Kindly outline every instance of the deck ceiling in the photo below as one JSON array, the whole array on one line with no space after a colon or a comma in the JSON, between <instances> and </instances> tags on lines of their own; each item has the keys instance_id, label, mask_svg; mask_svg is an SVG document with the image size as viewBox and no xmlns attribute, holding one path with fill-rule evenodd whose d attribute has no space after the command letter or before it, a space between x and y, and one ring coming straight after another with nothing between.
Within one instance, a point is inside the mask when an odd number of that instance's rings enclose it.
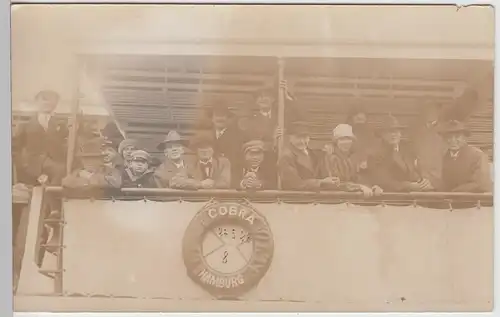
<instances>
[{"instance_id":1,"label":"deck ceiling","mask_svg":"<svg viewBox=\"0 0 500 317\"><path fill-rule=\"evenodd\" d=\"M253 110L253 96L258 89L275 84L277 80L278 66L277 59L269 57L160 56L121 56L86 56L86 67L89 77L99 83L102 94L115 118L128 137L142 139L150 150L170 129L176 129L186 135L192 134L195 123L202 115L204 109L221 99L228 100L234 112L240 115L248 115ZM404 124L410 124L420 106L430 102L446 104L453 103L470 83L488 75L492 70L492 61L353 59L330 59L294 58L285 60L285 76L296 96L300 106L307 110L308 118L312 125L313 138L320 140L328 138L334 125L344 120L349 107L354 104L363 104L370 114L374 124L379 123L380 115L390 112L398 116ZM493 130L491 98L487 98L484 104L469 122L474 132L472 142L483 145L492 143Z\"/></svg>"}]
</instances>

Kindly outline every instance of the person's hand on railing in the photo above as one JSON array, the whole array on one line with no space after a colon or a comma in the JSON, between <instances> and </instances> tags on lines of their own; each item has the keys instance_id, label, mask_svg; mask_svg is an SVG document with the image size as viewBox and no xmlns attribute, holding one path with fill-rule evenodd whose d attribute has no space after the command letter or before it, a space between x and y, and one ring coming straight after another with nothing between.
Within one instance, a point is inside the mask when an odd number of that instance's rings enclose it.
<instances>
[{"instance_id":1,"label":"person's hand on railing","mask_svg":"<svg viewBox=\"0 0 500 317\"><path fill-rule=\"evenodd\" d=\"M369 198L373 196L374 194L372 190L372 189L367 186L363 185L360 185L360 189L363 194L364 199L365 198Z\"/></svg>"},{"instance_id":2,"label":"person's hand on railing","mask_svg":"<svg viewBox=\"0 0 500 317\"><path fill-rule=\"evenodd\" d=\"M418 182L420 187L420 191L429 191L434 190L434 188L431 183L428 179L423 179Z\"/></svg>"},{"instance_id":3,"label":"person's hand on railing","mask_svg":"<svg viewBox=\"0 0 500 317\"><path fill-rule=\"evenodd\" d=\"M78 172L78 176L85 179L90 179L93 174L88 171L84 170L82 170Z\"/></svg>"},{"instance_id":4,"label":"person's hand on railing","mask_svg":"<svg viewBox=\"0 0 500 317\"><path fill-rule=\"evenodd\" d=\"M48 176L45 174L43 174L39 176L37 180L41 185L44 185L48 180Z\"/></svg>"},{"instance_id":5,"label":"person's hand on railing","mask_svg":"<svg viewBox=\"0 0 500 317\"><path fill-rule=\"evenodd\" d=\"M204 189L210 189L214 188L215 185L215 181L212 179L206 179L202 181L201 182L201 188Z\"/></svg>"},{"instance_id":6,"label":"person's hand on railing","mask_svg":"<svg viewBox=\"0 0 500 317\"><path fill-rule=\"evenodd\" d=\"M374 195L375 196L379 196L383 194L383 190L380 186L376 185L373 185L371 189Z\"/></svg>"},{"instance_id":7,"label":"person's hand on railing","mask_svg":"<svg viewBox=\"0 0 500 317\"><path fill-rule=\"evenodd\" d=\"M320 181L321 183L321 185L331 185L335 186L339 185L340 181L341 180L337 177L326 177Z\"/></svg>"}]
</instances>

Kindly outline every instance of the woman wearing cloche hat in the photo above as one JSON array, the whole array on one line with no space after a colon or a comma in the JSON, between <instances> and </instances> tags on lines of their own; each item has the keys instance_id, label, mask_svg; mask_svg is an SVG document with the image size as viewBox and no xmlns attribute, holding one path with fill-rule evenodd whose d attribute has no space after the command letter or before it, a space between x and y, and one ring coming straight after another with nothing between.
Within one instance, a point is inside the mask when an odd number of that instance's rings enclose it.
<instances>
[{"instance_id":1,"label":"woman wearing cloche hat","mask_svg":"<svg viewBox=\"0 0 500 317\"><path fill-rule=\"evenodd\" d=\"M370 197L374 195L378 195L382 193L382 189L378 186L370 184L367 177L358 167L356 162L353 158L353 144L356 139L351 125L345 124L339 124L334 128L332 140L334 149L332 153L326 154L324 162L320 166L320 172L322 177L338 177L341 182L329 189L336 189L344 191L361 191L365 197Z\"/></svg>"}]
</instances>

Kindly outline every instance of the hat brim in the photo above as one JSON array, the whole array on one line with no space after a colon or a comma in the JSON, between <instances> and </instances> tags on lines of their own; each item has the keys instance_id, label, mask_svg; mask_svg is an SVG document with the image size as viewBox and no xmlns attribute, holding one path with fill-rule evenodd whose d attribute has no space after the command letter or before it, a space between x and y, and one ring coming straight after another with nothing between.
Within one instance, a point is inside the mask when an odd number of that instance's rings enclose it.
<instances>
[{"instance_id":1,"label":"hat brim","mask_svg":"<svg viewBox=\"0 0 500 317\"><path fill-rule=\"evenodd\" d=\"M357 139L355 135L351 135L349 136L335 136L334 135L333 140L335 140L335 141L340 139L343 138L348 138L354 140L356 140Z\"/></svg>"},{"instance_id":2,"label":"hat brim","mask_svg":"<svg viewBox=\"0 0 500 317\"><path fill-rule=\"evenodd\" d=\"M387 132L392 131L401 131L406 129L406 127L401 125L397 125L397 126L386 127L382 127L378 129L377 128L376 134L381 135Z\"/></svg>"},{"instance_id":3,"label":"hat brim","mask_svg":"<svg viewBox=\"0 0 500 317\"><path fill-rule=\"evenodd\" d=\"M167 146L167 144L176 144L184 146L186 146L186 142L183 140L180 140L176 141L166 141L162 142L157 145L157 149L161 151L165 150Z\"/></svg>"},{"instance_id":4,"label":"hat brim","mask_svg":"<svg viewBox=\"0 0 500 317\"><path fill-rule=\"evenodd\" d=\"M150 160L146 158L140 157L135 157L137 158L133 158L132 161L142 161L148 163L150 162Z\"/></svg>"},{"instance_id":5,"label":"hat brim","mask_svg":"<svg viewBox=\"0 0 500 317\"><path fill-rule=\"evenodd\" d=\"M448 129L440 131L438 133L443 136L451 134L461 133L468 137L471 133L469 129L465 128L461 128L459 129Z\"/></svg>"},{"instance_id":6,"label":"hat brim","mask_svg":"<svg viewBox=\"0 0 500 317\"><path fill-rule=\"evenodd\" d=\"M264 148L262 147L252 147L254 148L249 148L244 150L244 153L251 152L264 152Z\"/></svg>"},{"instance_id":7,"label":"hat brim","mask_svg":"<svg viewBox=\"0 0 500 317\"><path fill-rule=\"evenodd\" d=\"M201 148L208 148L208 147L212 148L214 147L213 143L203 141L205 142L198 142L194 143L189 147L193 150L197 150Z\"/></svg>"}]
</instances>

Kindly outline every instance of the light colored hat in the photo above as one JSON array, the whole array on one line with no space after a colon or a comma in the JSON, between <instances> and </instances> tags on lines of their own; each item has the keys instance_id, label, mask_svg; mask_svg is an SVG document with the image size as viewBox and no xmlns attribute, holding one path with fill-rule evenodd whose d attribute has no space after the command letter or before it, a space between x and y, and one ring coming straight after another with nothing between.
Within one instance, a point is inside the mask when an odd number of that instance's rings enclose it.
<instances>
[{"instance_id":1,"label":"light colored hat","mask_svg":"<svg viewBox=\"0 0 500 317\"><path fill-rule=\"evenodd\" d=\"M125 148L129 146L133 146L136 147L137 145L137 141L133 139L125 139L119 144L118 151L120 155L122 155Z\"/></svg>"},{"instance_id":2,"label":"light colored hat","mask_svg":"<svg viewBox=\"0 0 500 317\"><path fill-rule=\"evenodd\" d=\"M174 144L172 143L179 144L184 144L184 142L181 138L180 134L176 131L171 129L165 138L157 147L160 150L164 150L167 144Z\"/></svg>"},{"instance_id":3,"label":"light colored hat","mask_svg":"<svg viewBox=\"0 0 500 317\"><path fill-rule=\"evenodd\" d=\"M333 138L334 140L338 140L340 138L344 138L344 137L353 139L357 139L356 138L353 132L352 126L348 124L338 124L333 131Z\"/></svg>"},{"instance_id":4,"label":"light colored hat","mask_svg":"<svg viewBox=\"0 0 500 317\"><path fill-rule=\"evenodd\" d=\"M264 149L265 145L263 141L259 140L253 140L246 142L243 146L243 152L246 153L249 151L264 151Z\"/></svg>"},{"instance_id":5,"label":"light colored hat","mask_svg":"<svg viewBox=\"0 0 500 317\"><path fill-rule=\"evenodd\" d=\"M132 155L132 160L142 159L147 161L148 162L152 161L151 160L151 156L146 152L142 150L137 150L133 152L132 151L131 157Z\"/></svg>"}]
</instances>

